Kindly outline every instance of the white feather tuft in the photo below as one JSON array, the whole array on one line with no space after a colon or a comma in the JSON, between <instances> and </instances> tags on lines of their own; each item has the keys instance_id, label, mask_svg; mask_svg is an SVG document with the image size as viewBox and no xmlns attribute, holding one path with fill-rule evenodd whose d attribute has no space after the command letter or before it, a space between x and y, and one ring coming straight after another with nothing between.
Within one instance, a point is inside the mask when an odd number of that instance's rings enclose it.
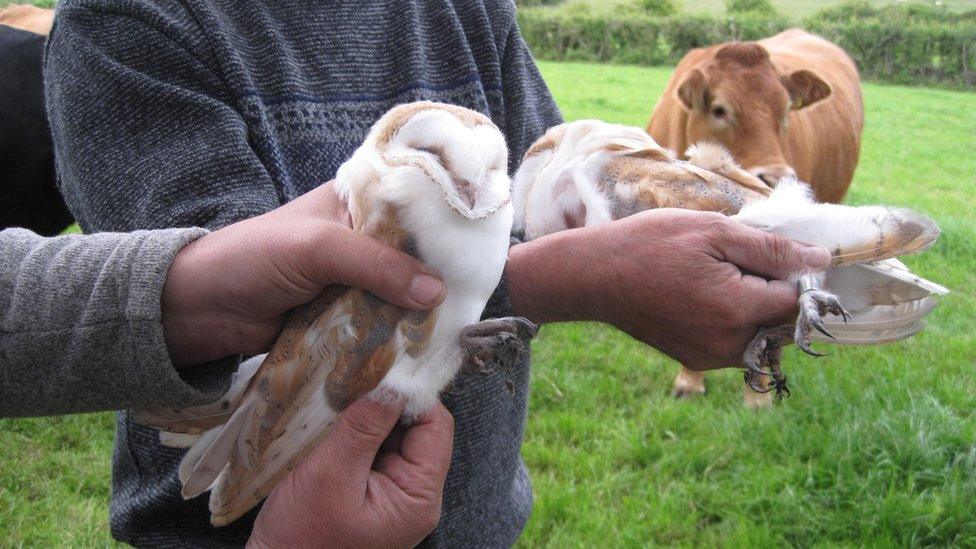
<instances>
[{"instance_id":1,"label":"white feather tuft","mask_svg":"<svg viewBox=\"0 0 976 549\"><path fill-rule=\"evenodd\" d=\"M723 173L729 171L741 169L729 151L723 146L713 142L704 141L694 144L689 147L685 153L685 155L690 163L707 170Z\"/></svg>"}]
</instances>

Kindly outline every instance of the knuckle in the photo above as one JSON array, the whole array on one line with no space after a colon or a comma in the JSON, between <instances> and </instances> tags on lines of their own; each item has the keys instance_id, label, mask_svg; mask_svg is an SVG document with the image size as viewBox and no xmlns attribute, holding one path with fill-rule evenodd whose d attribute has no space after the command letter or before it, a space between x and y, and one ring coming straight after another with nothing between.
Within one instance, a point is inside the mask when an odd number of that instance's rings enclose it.
<instances>
[{"instance_id":1,"label":"knuckle","mask_svg":"<svg viewBox=\"0 0 976 549\"><path fill-rule=\"evenodd\" d=\"M380 269L379 275L383 277L391 283L400 284L404 284L408 282L414 269L401 252L391 247L385 245L381 247L376 256L377 267Z\"/></svg>"},{"instance_id":2,"label":"knuckle","mask_svg":"<svg viewBox=\"0 0 976 549\"><path fill-rule=\"evenodd\" d=\"M702 223L703 228L707 234L713 238L724 240L732 239L736 235L738 227L736 222L723 215L711 212L707 212L708 215L703 216Z\"/></svg>"},{"instance_id":3,"label":"knuckle","mask_svg":"<svg viewBox=\"0 0 976 549\"><path fill-rule=\"evenodd\" d=\"M771 257L776 263L781 265L786 264L792 259L794 247L792 242L785 238L775 235L769 235L766 239L766 245Z\"/></svg>"},{"instance_id":4,"label":"knuckle","mask_svg":"<svg viewBox=\"0 0 976 549\"><path fill-rule=\"evenodd\" d=\"M421 525L427 535L434 530L439 523L441 514L439 504L437 507L429 512L423 515Z\"/></svg>"},{"instance_id":5,"label":"knuckle","mask_svg":"<svg viewBox=\"0 0 976 549\"><path fill-rule=\"evenodd\" d=\"M425 536L434 530L439 523L441 516L441 503L440 496L436 498L425 500L423 504L419 504L417 509L414 510L412 522L420 533Z\"/></svg>"},{"instance_id":6,"label":"knuckle","mask_svg":"<svg viewBox=\"0 0 976 549\"><path fill-rule=\"evenodd\" d=\"M354 440L366 443L372 443L385 437L382 427L373 422L368 414L361 413L345 416L344 424L347 435Z\"/></svg>"},{"instance_id":7,"label":"knuckle","mask_svg":"<svg viewBox=\"0 0 976 549\"><path fill-rule=\"evenodd\" d=\"M443 424L444 428L453 434L453 432L455 425L455 421L453 416L447 408L442 404L438 404L431 412L433 415L433 419L438 423Z\"/></svg>"},{"instance_id":8,"label":"knuckle","mask_svg":"<svg viewBox=\"0 0 976 549\"><path fill-rule=\"evenodd\" d=\"M331 224L311 223L302 223L291 232L290 239L293 245L297 247L298 251L308 256L331 257L339 239L331 228Z\"/></svg>"}]
</instances>

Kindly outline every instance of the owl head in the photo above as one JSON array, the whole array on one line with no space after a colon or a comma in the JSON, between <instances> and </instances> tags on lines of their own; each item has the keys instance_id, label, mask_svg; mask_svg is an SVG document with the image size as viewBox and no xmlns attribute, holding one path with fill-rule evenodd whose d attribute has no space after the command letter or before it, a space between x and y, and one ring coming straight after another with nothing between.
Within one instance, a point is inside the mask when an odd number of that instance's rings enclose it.
<instances>
[{"instance_id":1,"label":"owl head","mask_svg":"<svg viewBox=\"0 0 976 549\"><path fill-rule=\"evenodd\" d=\"M416 102L393 107L373 126L364 143L337 172L337 190L348 202L354 221L362 216L362 210L375 206L378 200L399 204L428 203L436 201L458 215L469 220L484 219L510 203L510 183L507 173L507 149L503 135L488 117L465 108L433 102Z\"/></svg>"}]
</instances>

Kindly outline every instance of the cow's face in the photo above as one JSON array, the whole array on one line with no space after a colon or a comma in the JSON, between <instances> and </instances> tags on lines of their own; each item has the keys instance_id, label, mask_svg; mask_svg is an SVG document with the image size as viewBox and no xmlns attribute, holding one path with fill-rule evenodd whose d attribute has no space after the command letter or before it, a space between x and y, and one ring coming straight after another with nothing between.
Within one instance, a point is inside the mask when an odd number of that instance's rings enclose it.
<instances>
[{"instance_id":1,"label":"cow's face","mask_svg":"<svg viewBox=\"0 0 976 549\"><path fill-rule=\"evenodd\" d=\"M742 166L772 186L782 177L796 175L784 157L783 148L789 125L790 113L807 107L828 97L831 92L830 86L812 71L800 70L781 75L772 64L767 51L759 43L730 43L718 51L714 59L690 72L677 90L678 98L689 112L687 127L688 144L703 141L717 142L728 148Z\"/></svg>"}]
</instances>

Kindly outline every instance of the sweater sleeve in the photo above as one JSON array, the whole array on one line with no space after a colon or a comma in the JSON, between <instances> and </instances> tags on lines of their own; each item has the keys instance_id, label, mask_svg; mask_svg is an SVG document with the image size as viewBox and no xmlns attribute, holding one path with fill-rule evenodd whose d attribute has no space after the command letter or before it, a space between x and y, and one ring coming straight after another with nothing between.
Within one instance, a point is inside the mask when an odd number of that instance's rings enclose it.
<instances>
[{"instance_id":1,"label":"sweater sleeve","mask_svg":"<svg viewBox=\"0 0 976 549\"><path fill-rule=\"evenodd\" d=\"M117 0L65 0L59 3L58 16L47 46L45 69L46 100L54 144L59 184L68 205L85 232L200 226L212 229L268 211L282 203L269 174L252 149L247 124L210 53L212 48L191 17L172 1L136 2Z\"/></svg>"},{"instance_id":2,"label":"sweater sleeve","mask_svg":"<svg viewBox=\"0 0 976 549\"><path fill-rule=\"evenodd\" d=\"M202 229L176 229L44 238L23 229L9 229L0 234L0 416L22 416L94 411L112 409L194 405L213 401L226 390L231 370L225 365L190 370L193 377L181 377L170 361L163 335L160 298L171 261L186 244L207 233Z\"/></svg>"}]
</instances>

